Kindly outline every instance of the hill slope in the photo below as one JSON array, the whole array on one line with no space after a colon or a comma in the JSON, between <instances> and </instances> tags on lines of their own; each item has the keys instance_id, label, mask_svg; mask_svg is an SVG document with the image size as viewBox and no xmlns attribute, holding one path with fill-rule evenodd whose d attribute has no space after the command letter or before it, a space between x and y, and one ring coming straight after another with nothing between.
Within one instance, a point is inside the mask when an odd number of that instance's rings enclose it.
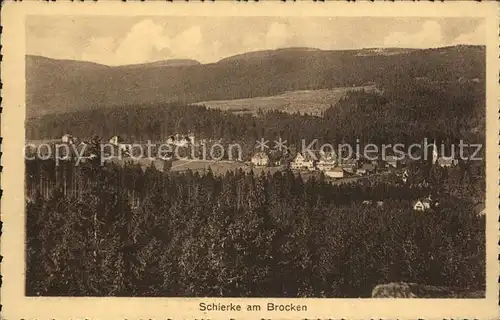
<instances>
[{"instance_id":1,"label":"hill slope","mask_svg":"<svg viewBox=\"0 0 500 320\"><path fill-rule=\"evenodd\" d=\"M249 53L224 59L216 63L200 65L195 63L167 64L158 63L123 67L112 67L86 62L50 59L36 56L26 56L27 108L28 117L48 114L134 104L139 105L177 101L188 103L212 100L224 100L276 95L287 91L323 89L371 84L388 85L416 78L433 83L475 79L483 81L485 73L485 48L480 46L457 46L443 48L420 50L400 50L387 55L385 51L378 53L372 49L331 51L304 48L282 49L271 51Z\"/></svg>"}]
</instances>

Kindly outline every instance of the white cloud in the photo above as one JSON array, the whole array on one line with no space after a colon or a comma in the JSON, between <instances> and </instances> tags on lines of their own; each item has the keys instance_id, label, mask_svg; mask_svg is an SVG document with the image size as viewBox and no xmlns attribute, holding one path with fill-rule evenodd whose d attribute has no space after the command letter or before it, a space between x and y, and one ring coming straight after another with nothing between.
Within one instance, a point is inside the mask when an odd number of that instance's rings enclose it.
<instances>
[{"instance_id":1,"label":"white cloud","mask_svg":"<svg viewBox=\"0 0 500 320\"><path fill-rule=\"evenodd\" d=\"M239 53L263 50L270 50L284 47L288 46L293 33L289 25L284 23L277 22L273 22L263 33L250 32L245 34L242 39L238 54Z\"/></svg>"},{"instance_id":2,"label":"white cloud","mask_svg":"<svg viewBox=\"0 0 500 320\"><path fill-rule=\"evenodd\" d=\"M203 40L201 28L198 26L194 26L181 32L174 36L169 36L166 31L166 26L154 22L150 20L144 20L134 24L122 40L115 44L111 37L93 38L84 49L81 56L83 60L93 61L110 65L120 65L150 62L159 60L181 58L189 58L196 59L198 55L202 54L204 50L200 50Z\"/></svg>"},{"instance_id":3,"label":"white cloud","mask_svg":"<svg viewBox=\"0 0 500 320\"><path fill-rule=\"evenodd\" d=\"M291 36L291 33L287 24L275 22L270 25L265 37L266 49L274 49L282 47L286 45L288 41Z\"/></svg>"},{"instance_id":4,"label":"white cloud","mask_svg":"<svg viewBox=\"0 0 500 320\"><path fill-rule=\"evenodd\" d=\"M138 21L130 19L124 20L116 19L111 22L107 19L102 21L100 27L86 25L91 20L80 22L66 19L62 24L43 22L32 23L28 30L27 53L56 58L92 61L112 65L142 63L170 59L195 59L201 62L212 62L233 55L251 51L266 50L295 46L313 47L323 49L345 49L376 46L422 48L459 44L484 44L486 40L486 25L481 23L475 30L470 29L455 37L457 29L448 23L446 19L410 20L406 22L388 20L369 24L355 24L351 26L351 22L333 19L328 22L324 20L309 18L271 20L267 18L250 23L243 19L236 22L224 22L200 19L180 23L174 19L164 20L152 18L146 18ZM394 32L386 32L391 26ZM398 31L397 26L406 28ZM227 30L234 31L226 35Z\"/></svg>"},{"instance_id":5,"label":"white cloud","mask_svg":"<svg viewBox=\"0 0 500 320\"><path fill-rule=\"evenodd\" d=\"M172 53L175 58L196 58L196 56L204 52L200 52L200 48L202 45L202 32L200 26L195 26L185 30L176 36L172 39L170 49Z\"/></svg>"},{"instance_id":6,"label":"white cloud","mask_svg":"<svg viewBox=\"0 0 500 320\"><path fill-rule=\"evenodd\" d=\"M464 33L458 36L453 40L452 44L459 44L480 45L485 45L486 43L486 27L484 23L482 23L478 25L474 31L468 33Z\"/></svg>"},{"instance_id":7,"label":"white cloud","mask_svg":"<svg viewBox=\"0 0 500 320\"><path fill-rule=\"evenodd\" d=\"M389 47L412 48L425 48L443 46L443 32L441 26L438 22L434 21L427 21L422 24L421 29L416 32L412 33L404 32L394 32L388 35L384 40L384 46Z\"/></svg>"},{"instance_id":8,"label":"white cloud","mask_svg":"<svg viewBox=\"0 0 500 320\"><path fill-rule=\"evenodd\" d=\"M133 26L125 37L118 46L115 52L116 64L127 64L145 62L150 61L154 52L169 47L170 43L170 39L165 33L164 26L157 24L150 20L143 20Z\"/></svg>"}]
</instances>

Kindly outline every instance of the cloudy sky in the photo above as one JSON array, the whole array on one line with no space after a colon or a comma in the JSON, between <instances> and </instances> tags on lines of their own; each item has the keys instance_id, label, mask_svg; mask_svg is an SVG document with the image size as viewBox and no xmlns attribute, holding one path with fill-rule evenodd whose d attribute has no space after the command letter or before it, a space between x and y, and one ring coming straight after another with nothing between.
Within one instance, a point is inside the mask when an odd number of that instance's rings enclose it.
<instances>
[{"instance_id":1,"label":"cloudy sky","mask_svg":"<svg viewBox=\"0 0 500 320\"><path fill-rule=\"evenodd\" d=\"M463 18L433 18L313 17L167 17L61 16L57 17L29 16L26 22L27 53L62 59L86 60L109 65L118 65L140 63L179 58L197 60L203 63L215 62L228 56L251 51L289 47L312 47L327 50L386 47L430 48L458 44L485 44L486 38L484 21L479 19Z\"/></svg>"}]
</instances>

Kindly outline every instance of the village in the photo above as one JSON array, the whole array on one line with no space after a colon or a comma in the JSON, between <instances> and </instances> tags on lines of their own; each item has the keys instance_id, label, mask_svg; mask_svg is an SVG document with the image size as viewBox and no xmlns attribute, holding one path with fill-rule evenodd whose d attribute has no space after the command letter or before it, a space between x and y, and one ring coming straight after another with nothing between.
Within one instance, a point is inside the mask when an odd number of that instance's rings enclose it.
<instances>
[{"instance_id":1,"label":"village","mask_svg":"<svg viewBox=\"0 0 500 320\"><path fill-rule=\"evenodd\" d=\"M229 170L237 170L252 171L257 174L289 169L307 179L311 177L321 177L333 184L353 183L360 179L368 179L380 176L392 176L403 185L407 183L409 176L408 164L412 161L409 157L404 157L392 155L373 156L369 159L360 154L347 157L338 154L333 151L309 150L305 152L297 152L290 157L283 157L283 153L277 156L275 152L255 152L250 158L240 160L216 159L176 159L173 153L161 158L131 157L133 150L133 144L124 142L119 136L114 136L107 140L108 145L114 148L112 157L108 152L106 161L110 161L122 165L126 163L137 163L145 170L148 166L152 166L161 171L165 170L165 160L171 161L169 171L202 171L211 170L215 173L223 174ZM165 142L166 144L179 149L190 147L201 147L216 142L220 144L220 140L197 139L193 133L181 134L177 133L168 137ZM447 157L438 155L435 147L432 151L432 165L443 168L450 168L458 165L458 160L451 156ZM74 149L80 149L88 147L90 142L78 138L70 134L64 134L61 138L50 142L72 145ZM412 204L414 211L427 211L440 204L429 196L425 198L415 199ZM365 200L362 204L382 206L382 201ZM92 153L84 152L83 161L97 157ZM478 214L484 214L484 204L479 204Z\"/></svg>"},{"instance_id":2,"label":"village","mask_svg":"<svg viewBox=\"0 0 500 320\"><path fill-rule=\"evenodd\" d=\"M328 179L334 183L345 182L352 182L363 177L371 177L379 175L394 175L404 184L408 182L409 173L407 165L410 160L407 158L401 158L393 155L383 156L375 160L369 160L360 155L349 158L344 158L339 156L334 152L323 152L315 150L302 153L298 152L289 164L289 168L304 175L311 173L322 173ZM439 206L439 203L429 195L428 197L417 199L412 202L412 206L415 211L427 211ZM437 150L433 149L432 165L444 168L449 168L458 165L458 160L453 157L438 156ZM264 152L258 152L251 159L252 165L256 167L266 167L275 164L270 159L269 155ZM383 206L383 201L364 200L362 204L371 205ZM477 214L484 215L484 204L479 204L477 210Z\"/></svg>"}]
</instances>

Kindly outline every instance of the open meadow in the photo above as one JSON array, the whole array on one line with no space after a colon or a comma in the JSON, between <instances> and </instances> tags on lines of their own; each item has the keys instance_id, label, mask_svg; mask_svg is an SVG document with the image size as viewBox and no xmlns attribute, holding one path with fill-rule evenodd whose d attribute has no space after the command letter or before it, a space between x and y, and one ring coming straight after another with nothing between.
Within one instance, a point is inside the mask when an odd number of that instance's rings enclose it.
<instances>
[{"instance_id":1,"label":"open meadow","mask_svg":"<svg viewBox=\"0 0 500 320\"><path fill-rule=\"evenodd\" d=\"M204 105L209 108L231 111L238 114L245 113L257 114L260 109L264 112L275 110L290 113L296 113L320 116L322 112L338 102L348 91L359 90L374 90L374 86L366 86L362 87L342 87L330 89L288 91L284 93L265 97L257 97L242 99L222 100L204 101L195 104L200 105Z\"/></svg>"}]
</instances>

